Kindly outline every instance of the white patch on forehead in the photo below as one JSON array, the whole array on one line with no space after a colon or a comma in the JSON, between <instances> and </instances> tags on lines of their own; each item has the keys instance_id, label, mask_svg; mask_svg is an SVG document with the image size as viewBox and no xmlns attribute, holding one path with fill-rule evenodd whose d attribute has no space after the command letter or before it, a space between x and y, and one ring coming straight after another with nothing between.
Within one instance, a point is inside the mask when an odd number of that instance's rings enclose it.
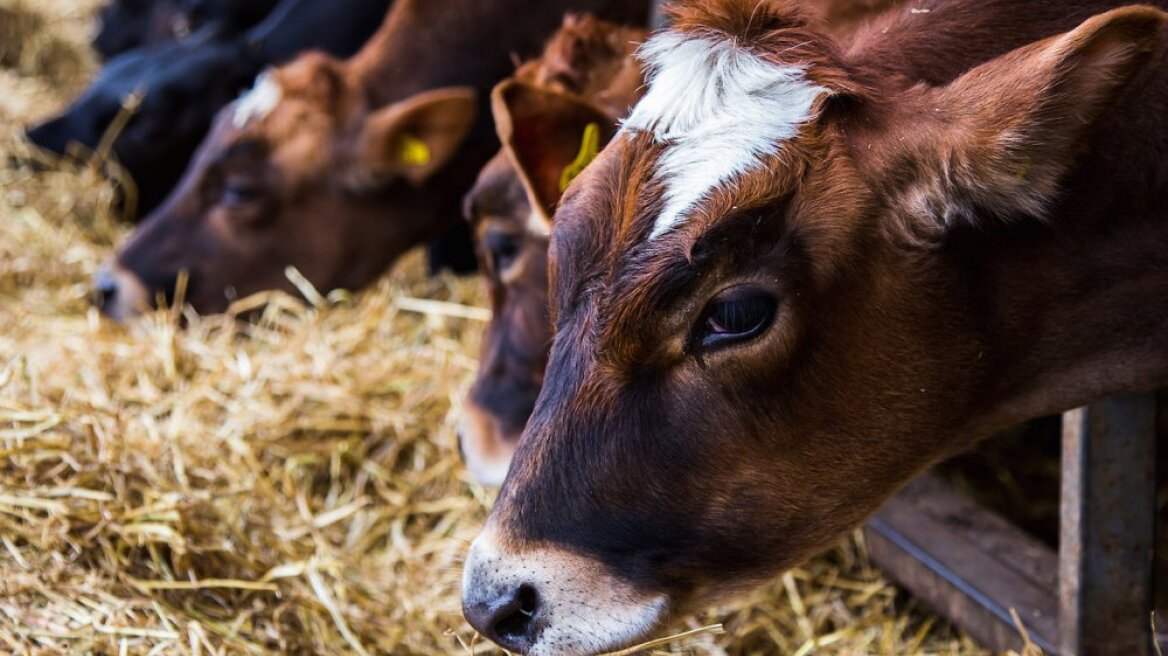
<instances>
[{"instance_id":1,"label":"white patch on forehead","mask_svg":"<svg viewBox=\"0 0 1168 656\"><path fill-rule=\"evenodd\" d=\"M765 157L776 155L783 142L797 135L799 128L810 120L816 99L830 91L806 79L804 66L772 64L728 37L719 39L666 31L646 41L639 54L649 70L649 90L623 124L623 129L651 132L657 142L667 145L655 177L666 184L663 212L656 218L650 239L658 237L682 223L686 214L714 188L762 164Z\"/></svg>"},{"instance_id":2,"label":"white patch on forehead","mask_svg":"<svg viewBox=\"0 0 1168 656\"><path fill-rule=\"evenodd\" d=\"M236 128L243 128L251 122L265 117L272 112L282 99L283 91L279 84L273 79L269 73L265 72L258 76L252 89L238 100L233 118L233 123Z\"/></svg>"}]
</instances>

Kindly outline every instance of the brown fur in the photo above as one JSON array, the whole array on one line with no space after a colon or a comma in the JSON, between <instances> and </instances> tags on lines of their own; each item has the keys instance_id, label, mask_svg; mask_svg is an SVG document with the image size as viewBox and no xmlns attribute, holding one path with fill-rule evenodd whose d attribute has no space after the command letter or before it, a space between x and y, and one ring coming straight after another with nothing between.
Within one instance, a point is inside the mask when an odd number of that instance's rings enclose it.
<instances>
[{"instance_id":1,"label":"brown fur","mask_svg":"<svg viewBox=\"0 0 1168 656\"><path fill-rule=\"evenodd\" d=\"M551 211L559 195L559 173L579 149L582 127L589 119L599 122L610 138L617 121L639 96L643 79L632 53L646 32L600 21L589 15L568 15L558 33L548 43L542 56L519 67L514 78L496 89L496 121L506 147L484 169L465 203L474 228L480 259L490 293L493 316L485 334L480 371L469 394L460 439L473 472L505 470L541 386L551 334L547 310L547 234L529 229L533 212ZM565 116L566 108L577 108L584 117ZM504 97L509 90L519 92L517 98Z\"/></svg>"},{"instance_id":2,"label":"brown fur","mask_svg":"<svg viewBox=\"0 0 1168 656\"><path fill-rule=\"evenodd\" d=\"M1144 7L1113 10L1120 2L936 0L926 15L894 12L837 49L782 1L708 0L686 3L677 13L680 29L707 35L727 34L774 61L806 63L814 79L836 90L812 122L766 167L713 191L683 226L655 240L645 239L661 204L661 185L652 181L661 146L636 133L616 139L560 201L550 250L552 311L556 334L543 389L490 522L499 543L517 551L534 543L589 556L644 591L667 594L674 613L790 567L840 538L921 469L1014 422L1071 408L1105 394L1168 384L1168 158L1168 72L1163 47L1164 13ZM755 339L715 350L694 349L691 339L712 299L738 285L778 298L777 319ZM599 589L585 604L607 603Z\"/></svg>"},{"instance_id":3,"label":"brown fur","mask_svg":"<svg viewBox=\"0 0 1168 656\"><path fill-rule=\"evenodd\" d=\"M560 32L548 45L542 57L520 66L514 79L495 88L495 120L505 148L483 171L475 188L468 196L468 208L476 226L477 242L491 295L494 317L484 342L482 366L466 405L467 422L461 436L465 454L474 471L482 463L478 453L491 453L498 462L509 459L533 405L541 383L551 337L547 316L546 237L526 230L530 213L547 211L547 223L560 196L559 173L577 151L583 126L593 120L604 126L606 142L615 126L613 119L624 115L642 91L643 78L638 60L632 56L632 47L646 36L641 31L616 29L590 17L568 16ZM818 47L824 64L814 73L822 82L848 87L835 61L835 45L810 38L784 23L775 26L757 16L751 28L760 42L794 57L791 46ZM861 1L845 0L828 3L801 3L799 9L809 16L798 24L807 30L806 20L818 19L835 34L848 34L881 9L899 4L900 0ZM499 257L491 252L491 241L518 252L504 279L493 263ZM685 7L677 7L675 19L683 25L688 18ZM755 184L760 192L771 193L768 184ZM726 14L728 8L711 6L708 10ZM723 23L718 29L734 29L733 24ZM607 122L592 117L608 115Z\"/></svg>"},{"instance_id":4,"label":"brown fur","mask_svg":"<svg viewBox=\"0 0 1168 656\"><path fill-rule=\"evenodd\" d=\"M289 265L298 268L319 290L358 289L372 282L405 250L445 232L459 220L461 195L497 146L486 109L489 88L512 71L512 55L532 53L561 20L564 9L594 10L620 20L644 20L648 0L560 0L532 5L524 0L397 0L378 33L361 52L345 62L310 54L273 73L283 90L283 101L267 116L239 129L230 123L234 107L226 108L176 191L119 252L116 265L121 279L136 275L151 296L170 293L181 269L191 275L187 299L200 313L223 311L233 298L268 289L296 290L283 274ZM237 167L233 174L254 188L257 196L245 203L224 202L225 164ZM407 138L426 142L431 156L427 165L396 159ZM243 147L251 157L227 164L224 157ZM477 119L464 100L471 92L477 97ZM129 307L136 304L114 299L109 307Z\"/></svg>"}]
</instances>

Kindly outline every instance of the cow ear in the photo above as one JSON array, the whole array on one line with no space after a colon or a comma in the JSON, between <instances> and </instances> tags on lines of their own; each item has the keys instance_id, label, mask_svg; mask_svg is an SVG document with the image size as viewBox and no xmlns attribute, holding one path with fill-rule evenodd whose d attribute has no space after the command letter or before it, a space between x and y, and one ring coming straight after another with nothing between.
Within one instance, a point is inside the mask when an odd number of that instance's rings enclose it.
<instances>
[{"instance_id":1,"label":"cow ear","mask_svg":"<svg viewBox=\"0 0 1168 656\"><path fill-rule=\"evenodd\" d=\"M555 206L567 185L590 163L615 132L615 120L585 100L571 95L535 87L516 80L509 80L497 85L492 94L492 109L499 138L517 170L534 211L550 225Z\"/></svg>"},{"instance_id":2,"label":"cow ear","mask_svg":"<svg viewBox=\"0 0 1168 656\"><path fill-rule=\"evenodd\" d=\"M1132 6L1097 15L1069 32L1023 47L969 71L949 85L932 91L924 109L940 121L936 130L914 128L917 137L907 136L927 183L925 190L916 189L910 207L944 223L932 227L937 230L987 215L998 217L1025 216L1043 217L1048 205L1055 199L1061 179L1070 171L1078 154L1085 148L1089 130L1159 49L1166 14L1148 7Z\"/></svg>"},{"instance_id":3,"label":"cow ear","mask_svg":"<svg viewBox=\"0 0 1168 656\"><path fill-rule=\"evenodd\" d=\"M421 185L453 158L471 130L476 116L476 93L467 86L426 91L377 111L369 116L364 127L360 143L360 154L368 171L376 178L403 177L416 185Z\"/></svg>"}]
</instances>

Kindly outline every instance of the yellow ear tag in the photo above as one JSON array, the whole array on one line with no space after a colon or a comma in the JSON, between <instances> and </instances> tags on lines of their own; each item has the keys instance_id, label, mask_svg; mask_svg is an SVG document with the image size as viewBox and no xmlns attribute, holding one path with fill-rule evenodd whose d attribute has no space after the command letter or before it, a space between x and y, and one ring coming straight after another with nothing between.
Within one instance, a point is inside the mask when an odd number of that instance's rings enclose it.
<instances>
[{"instance_id":1,"label":"yellow ear tag","mask_svg":"<svg viewBox=\"0 0 1168 656\"><path fill-rule=\"evenodd\" d=\"M600 133L598 123L589 123L584 130L579 152L573 162L566 166L562 172L559 183L559 189L562 193L575 178L579 176L583 171L597 156L599 151Z\"/></svg>"},{"instance_id":2,"label":"yellow ear tag","mask_svg":"<svg viewBox=\"0 0 1168 656\"><path fill-rule=\"evenodd\" d=\"M407 165L418 166L424 166L429 164L432 159L432 155L429 145L422 140L412 135L409 134L401 136L398 149L398 157L400 162Z\"/></svg>"},{"instance_id":3,"label":"yellow ear tag","mask_svg":"<svg viewBox=\"0 0 1168 656\"><path fill-rule=\"evenodd\" d=\"M1021 180L1025 180L1032 166L1032 161L1030 156L1024 153L1019 172L1016 175L1017 179Z\"/></svg>"}]
</instances>

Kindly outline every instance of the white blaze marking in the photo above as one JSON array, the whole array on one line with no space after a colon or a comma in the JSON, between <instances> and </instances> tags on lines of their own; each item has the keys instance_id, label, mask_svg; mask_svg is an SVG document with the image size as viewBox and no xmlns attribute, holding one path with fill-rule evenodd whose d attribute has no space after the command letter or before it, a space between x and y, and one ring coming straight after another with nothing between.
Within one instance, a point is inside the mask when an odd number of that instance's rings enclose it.
<instances>
[{"instance_id":1,"label":"white blaze marking","mask_svg":"<svg viewBox=\"0 0 1168 656\"><path fill-rule=\"evenodd\" d=\"M233 118L233 122L236 128L242 128L254 120L262 119L272 112L282 99L283 92L281 86L266 72L257 77L254 87L238 100Z\"/></svg>"},{"instance_id":2,"label":"white blaze marking","mask_svg":"<svg viewBox=\"0 0 1168 656\"><path fill-rule=\"evenodd\" d=\"M622 125L627 129L652 132L656 141L667 146L655 178L665 181L665 206L653 225L651 240L680 225L685 215L715 187L762 164L765 157L776 155L783 142L795 136L801 126L811 119L815 100L831 91L808 80L803 66L773 64L738 44L731 38L717 39L667 31L649 39L639 52L649 71L649 90Z\"/></svg>"}]
</instances>

